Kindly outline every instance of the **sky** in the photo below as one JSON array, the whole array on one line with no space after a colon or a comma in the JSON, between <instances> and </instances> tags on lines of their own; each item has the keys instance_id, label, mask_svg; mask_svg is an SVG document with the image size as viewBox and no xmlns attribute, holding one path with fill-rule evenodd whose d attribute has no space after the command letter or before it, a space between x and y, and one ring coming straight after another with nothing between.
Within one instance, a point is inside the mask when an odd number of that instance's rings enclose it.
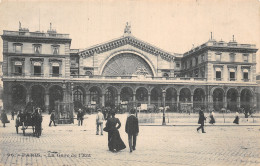
<instances>
[{"instance_id":1,"label":"sky","mask_svg":"<svg viewBox=\"0 0 260 166\"><path fill-rule=\"evenodd\" d=\"M29 28L30 31L48 31L51 22L53 28L59 33L69 34L72 40L71 49L85 48L111 40L122 36L126 22L130 22L132 34L137 38L151 44L168 52L175 53L184 53L190 50L194 45L195 47L204 43L210 39L210 32L214 33L212 37L218 41L222 40L228 42L231 40L233 35L238 43L245 44L256 44L256 48L260 48L260 0L168 0L114 0L58 1L59 0L45 2L37 1L10 1L0 0L0 33L2 36L3 30L18 30L20 21L23 28ZM257 53L257 63L260 62L260 50ZM0 51L2 54L3 43L0 39ZM257 64L257 72L260 72L260 66ZM2 55L0 55L0 60L2 60Z\"/></svg>"}]
</instances>

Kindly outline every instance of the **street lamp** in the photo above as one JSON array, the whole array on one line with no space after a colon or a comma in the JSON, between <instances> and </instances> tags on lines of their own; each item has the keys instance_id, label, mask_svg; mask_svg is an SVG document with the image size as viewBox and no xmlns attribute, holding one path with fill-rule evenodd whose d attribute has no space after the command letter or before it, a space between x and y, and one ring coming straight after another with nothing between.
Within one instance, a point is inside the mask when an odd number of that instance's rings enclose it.
<instances>
[{"instance_id":1,"label":"street lamp","mask_svg":"<svg viewBox=\"0 0 260 166\"><path fill-rule=\"evenodd\" d=\"M162 125L166 125L165 118L165 104L166 90L164 89L162 90L163 100L163 120Z\"/></svg>"}]
</instances>

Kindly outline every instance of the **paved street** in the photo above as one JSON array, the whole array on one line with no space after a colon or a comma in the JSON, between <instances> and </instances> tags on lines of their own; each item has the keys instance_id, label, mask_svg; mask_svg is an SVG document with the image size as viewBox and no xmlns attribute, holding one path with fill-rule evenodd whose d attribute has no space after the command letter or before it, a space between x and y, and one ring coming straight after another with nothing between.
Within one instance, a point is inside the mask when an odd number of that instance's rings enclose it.
<instances>
[{"instance_id":1,"label":"paved street","mask_svg":"<svg viewBox=\"0 0 260 166\"><path fill-rule=\"evenodd\" d=\"M26 135L24 136L19 128L19 135L15 133L14 121L8 124L6 128L0 127L0 144L1 154L0 165L98 165L155 165L213 165L217 165L221 166L226 165L250 165L255 166L260 165L260 126L206 126L206 134L197 133L195 126L140 126L140 132L137 141L137 150L130 154L128 147L120 152L114 153L108 151L107 142L107 133L105 132L103 136L99 135L95 135L95 115L85 115L84 126L68 125L63 125L48 127L49 115L44 115L43 128L43 135L39 138L33 137L31 128L26 130ZM121 137L127 146L127 136L124 130L126 115L123 115L115 115L121 119L122 125L120 131Z\"/></svg>"}]
</instances>

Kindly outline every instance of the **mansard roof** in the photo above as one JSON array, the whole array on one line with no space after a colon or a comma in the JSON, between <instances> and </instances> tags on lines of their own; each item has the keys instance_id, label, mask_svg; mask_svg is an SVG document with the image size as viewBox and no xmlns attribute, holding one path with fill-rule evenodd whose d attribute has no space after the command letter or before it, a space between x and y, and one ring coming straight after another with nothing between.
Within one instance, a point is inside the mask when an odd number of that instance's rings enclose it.
<instances>
[{"instance_id":1,"label":"mansard roof","mask_svg":"<svg viewBox=\"0 0 260 166\"><path fill-rule=\"evenodd\" d=\"M156 47L150 44L138 39L131 35L127 35L104 43L97 45L91 47L79 52L79 55L84 58L87 57L91 56L95 53L99 54L116 48L123 46L128 44L144 51L154 55L157 56L162 56L160 57L168 61L174 60L175 56L172 54Z\"/></svg>"}]
</instances>

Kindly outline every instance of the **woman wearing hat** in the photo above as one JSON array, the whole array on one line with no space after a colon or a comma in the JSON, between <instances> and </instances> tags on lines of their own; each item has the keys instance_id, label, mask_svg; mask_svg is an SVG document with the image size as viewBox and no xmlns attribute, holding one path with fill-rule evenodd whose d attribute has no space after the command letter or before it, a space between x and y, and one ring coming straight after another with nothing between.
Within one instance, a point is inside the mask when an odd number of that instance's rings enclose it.
<instances>
[{"instance_id":1,"label":"woman wearing hat","mask_svg":"<svg viewBox=\"0 0 260 166\"><path fill-rule=\"evenodd\" d=\"M104 131L108 132L108 146L110 151L115 152L126 148L126 147L120 136L120 134L118 130L121 126L121 123L119 119L117 118L115 118L115 112L114 110L110 112L110 113L112 117L107 120L106 127L105 126Z\"/></svg>"}]
</instances>

